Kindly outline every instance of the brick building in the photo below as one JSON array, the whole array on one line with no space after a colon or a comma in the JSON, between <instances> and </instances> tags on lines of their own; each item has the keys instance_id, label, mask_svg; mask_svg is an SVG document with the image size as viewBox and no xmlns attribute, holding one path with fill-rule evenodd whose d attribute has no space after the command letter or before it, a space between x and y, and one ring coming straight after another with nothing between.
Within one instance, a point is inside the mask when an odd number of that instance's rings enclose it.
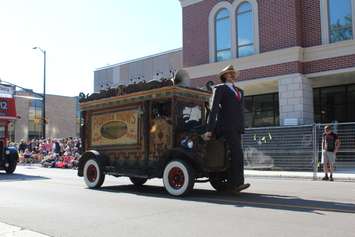
<instances>
[{"instance_id":1,"label":"brick building","mask_svg":"<svg viewBox=\"0 0 355 237\"><path fill-rule=\"evenodd\" d=\"M192 86L201 87L210 80L219 83L215 75L228 64L232 64L240 71L239 86L245 90L247 96L245 100L246 110L247 126L268 126L296 124L309 124L315 122L344 122L355 121L355 41L353 35L355 28L355 0L223 0L180 0L183 9L183 66L190 74Z\"/></svg>"}]
</instances>

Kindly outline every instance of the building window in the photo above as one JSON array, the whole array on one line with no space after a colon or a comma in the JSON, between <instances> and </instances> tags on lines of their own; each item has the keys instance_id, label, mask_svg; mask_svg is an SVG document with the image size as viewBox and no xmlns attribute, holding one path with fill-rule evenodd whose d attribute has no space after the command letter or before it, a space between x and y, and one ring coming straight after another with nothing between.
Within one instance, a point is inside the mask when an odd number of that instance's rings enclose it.
<instances>
[{"instance_id":1,"label":"building window","mask_svg":"<svg viewBox=\"0 0 355 237\"><path fill-rule=\"evenodd\" d=\"M353 34L352 11L352 0L328 0L328 7L329 29L329 42L332 43L340 41L352 39L353 38Z\"/></svg>"},{"instance_id":2,"label":"building window","mask_svg":"<svg viewBox=\"0 0 355 237\"><path fill-rule=\"evenodd\" d=\"M215 29L215 38L216 46L215 44L216 52L216 61L222 61L227 60L232 58L231 51L231 25L230 16L228 10L224 8L225 9L221 9L216 15L215 24L216 31Z\"/></svg>"},{"instance_id":3,"label":"building window","mask_svg":"<svg viewBox=\"0 0 355 237\"><path fill-rule=\"evenodd\" d=\"M258 8L258 4L257 0L235 0L231 3L230 1L219 1L209 13L209 57L210 63L217 62L234 58L247 56L259 53L259 31Z\"/></svg>"},{"instance_id":4,"label":"building window","mask_svg":"<svg viewBox=\"0 0 355 237\"><path fill-rule=\"evenodd\" d=\"M355 26L353 20L355 17L355 0L320 0L321 23L322 43L326 44L344 41L353 39L353 34L355 30Z\"/></svg>"},{"instance_id":5,"label":"building window","mask_svg":"<svg viewBox=\"0 0 355 237\"><path fill-rule=\"evenodd\" d=\"M239 5L236 13L237 17L236 18L237 23L236 24L237 28L236 33L237 31L237 57L242 57L252 55L255 53L254 42L253 12L252 5L248 2L243 2L243 3Z\"/></svg>"},{"instance_id":6,"label":"building window","mask_svg":"<svg viewBox=\"0 0 355 237\"><path fill-rule=\"evenodd\" d=\"M278 93L274 93L272 94L259 95L253 96L249 96L245 97L244 106L245 104L245 127L256 127L275 126L279 126L279 106Z\"/></svg>"},{"instance_id":7,"label":"building window","mask_svg":"<svg viewBox=\"0 0 355 237\"><path fill-rule=\"evenodd\" d=\"M42 100L39 100L35 99L30 102L29 111L28 131L28 135L29 139L40 138L42 135L42 125L43 121L42 116L42 111L43 105Z\"/></svg>"},{"instance_id":8,"label":"building window","mask_svg":"<svg viewBox=\"0 0 355 237\"><path fill-rule=\"evenodd\" d=\"M347 85L345 86L327 87L314 89L314 100L315 122L318 123L345 122L355 122L355 114L354 110L355 106L355 85Z\"/></svg>"}]
</instances>

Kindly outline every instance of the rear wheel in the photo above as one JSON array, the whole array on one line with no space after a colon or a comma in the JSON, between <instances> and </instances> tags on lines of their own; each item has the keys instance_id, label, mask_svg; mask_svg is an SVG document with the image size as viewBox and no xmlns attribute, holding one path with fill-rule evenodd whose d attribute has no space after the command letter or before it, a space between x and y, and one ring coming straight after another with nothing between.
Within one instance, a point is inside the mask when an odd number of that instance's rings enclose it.
<instances>
[{"instance_id":1,"label":"rear wheel","mask_svg":"<svg viewBox=\"0 0 355 237\"><path fill-rule=\"evenodd\" d=\"M170 195L175 196L183 196L188 194L193 189L195 177L194 170L190 164L182 160L171 160L165 167L163 175L163 180L164 186L166 190Z\"/></svg>"},{"instance_id":2,"label":"rear wheel","mask_svg":"<svg viewBox=\"0 0 355 237\"><path fill-rule=\"evenodd\" d=\"M97 160L92 158L87 161L84 166L84 180L88 188L92 188L93 189L101 187L105 179L105 175L103 169L100 165Z\"/></svg>"},{"instance_id":3,"label":"rear wheel","mask_svg":"<svg viewBox=\"0 0 355 237\"><path fill-rule=\"evenodd\" d=\"M140 187L144 185L146 183L147 179L145 178L134 177L130 177L130 180L135 186Z\"/></svg>"}]
</instances>

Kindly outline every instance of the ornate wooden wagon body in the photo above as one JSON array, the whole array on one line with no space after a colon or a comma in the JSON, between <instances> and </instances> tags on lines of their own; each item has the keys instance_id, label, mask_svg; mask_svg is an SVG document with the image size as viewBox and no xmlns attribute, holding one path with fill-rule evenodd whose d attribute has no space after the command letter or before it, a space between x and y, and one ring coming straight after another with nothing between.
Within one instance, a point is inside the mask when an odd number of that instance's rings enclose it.
<instances>
[{"instance_id":1,"label":"ornate wooden wagon body","mask_svg":"<svg viewBox=\"0 0 355 237\"><path fill-rule=\"evenodd\" d=\"M200 137L205 131L207 109L211 94L207 91L170 85L165 85L158 87L138 89L129 91L128 88L118 88L81 98L82 123L81 134L85 150L80 160L78 175L83 176L88 188L98 188L103 184L105 175L112 175L117 177L124 176L129 177L134 185L143 185L149 178L162 178L165 187L169 194L176 196L181 196L191 191L195 182L209 181L218 190L224 189L226 185L226 177L228 169L228 161L224 142L218 140L206 142Z\"/></svg>"}]
</instances>

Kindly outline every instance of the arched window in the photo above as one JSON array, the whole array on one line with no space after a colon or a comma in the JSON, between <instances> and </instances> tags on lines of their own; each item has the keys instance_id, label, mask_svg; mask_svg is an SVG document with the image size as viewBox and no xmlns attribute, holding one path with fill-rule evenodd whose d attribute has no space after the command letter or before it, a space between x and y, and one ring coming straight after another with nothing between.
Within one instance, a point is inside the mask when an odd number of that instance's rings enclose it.
<instances>
[{"instance_id":1,"label":"arched window","mask_svg":"<svg viewBox=\"0 0 355 237\"><path fill-rule=\"evenodd\" d=\"M248 2L247 1L240 4L237 9L236 16L236 23L237 31L236 29L237 49L237 57L242 57L251 55L255 54L254 33L254 28L253 9L252 5Z\"/></svg>"},{"instance_id":2,"label":"arched window","mask_svg":"<svg viewBox=\"0 0 355 237\"><path fill-rule=\"evenodd\" d=\"M232 1L220 0L210 11L208 20L209 24L209 60L211 63L230 59L240 57L257 54L260 52L259 46L259 31L258 8L258 0L234 0Z\"/></svg>"},{"instance_id":3,"label":"arched window","mask_svg":"<svg viewBox=\"0 0 355 237\"><path fill-rule=\"evenodd\" d=\"M232 58L231 45L231 24L229 11L227 9L223 8L217 12L215 19L215 51L216 49L215 56L215 60L218 61L222 61L227 60Z\"/></svg>"},{"instance_id":4,"label":"arched window","mask_svg":"<svg viewBox=\"0 0 355 237\"><path fill-rule=\"evenodd\" d=\"M329 30L329 43L346 40L353 39L353 32L352 9L352 0L328 0L328 8Z\"/></svg>"}]
</instances>

